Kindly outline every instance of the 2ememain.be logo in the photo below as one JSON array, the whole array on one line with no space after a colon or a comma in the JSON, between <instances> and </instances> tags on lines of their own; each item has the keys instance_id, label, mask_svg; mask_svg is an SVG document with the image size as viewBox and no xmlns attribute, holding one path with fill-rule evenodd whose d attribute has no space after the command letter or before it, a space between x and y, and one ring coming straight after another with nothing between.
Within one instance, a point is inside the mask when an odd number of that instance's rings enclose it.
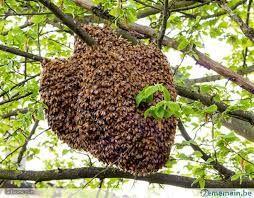
<instances>
[{"instance_id":1,"label":"2ememain.be logo","mask_svg":"<svg viewBox=\"0 0 254 198\"><path fill-rule=\"evenodd\" d=\"M213 189L202 189L200 192L201 196L204 197L250 197L254 196L254 193L245 189L229 189L225 190Z\"/></svg>"}]
</instances>

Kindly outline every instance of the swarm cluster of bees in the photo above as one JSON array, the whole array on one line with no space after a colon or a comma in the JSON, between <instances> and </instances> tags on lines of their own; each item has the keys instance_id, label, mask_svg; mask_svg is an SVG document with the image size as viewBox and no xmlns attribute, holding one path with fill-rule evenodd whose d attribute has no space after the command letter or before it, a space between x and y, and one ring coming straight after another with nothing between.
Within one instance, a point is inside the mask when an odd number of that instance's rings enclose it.
<instances>
[{"instance_id":1,"label":"swarm cluster of bees","mask_svg":"<svg viewBox=\"0 0 254 198\"><path fill-rule=\"evenodd\" d=\"M46 112L49 125L56 133L60 139L74 149L82 150L90 153L101 161L109 165L114 165L125 171L129 172L136 175L146 175L156 171L164 166L168 159L171 147L174 141L176 128L176 118L172 118L159 121L151 117L145 118L143 114L147 108L162 99L161 93L156 94L154 100L151 104L143 104L138 109L135 102L135 97L144 87L158 83L162 83L170 92L172 100L176 100L176 92L173 83L172 75L166 58L158 48L152 44L147 45L143 44L134 45L123 38L119 37L115 32L108 27L101 27L89 25L82 26L96 41L97 45L89 46L76 37L74 52L72 56L66 60L60 59L56 59L49 61L43 63L43 69L41 81L41 96L47 107Z\"/></svg>"}]
</instances>

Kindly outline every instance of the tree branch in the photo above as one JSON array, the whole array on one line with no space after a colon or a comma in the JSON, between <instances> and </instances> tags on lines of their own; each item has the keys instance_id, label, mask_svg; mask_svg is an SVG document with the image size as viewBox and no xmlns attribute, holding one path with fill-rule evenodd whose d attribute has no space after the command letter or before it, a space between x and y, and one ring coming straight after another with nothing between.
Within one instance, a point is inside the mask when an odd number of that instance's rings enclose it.
<instances>
[{"instance_id":1,"label":"tree branch","mask_svg":"<svg viewBox=\"0 0 254 198\"><path fill-rule=\"evenodd\" d=\"M193 1L176 1L176 2L172 7L168 9L169 12L173 12L180 11L188 10L205 5L208 1L205 3L197 4L197 2ZM142 10L137 13L137 18L144 18L158 13L162 11L161 5L155 5L154 8L146 8Z\"/></svg>"},{"instance_id":2,"label":"tree branch","mask_svg":"<svg viewBox=\"0 0 254 198\"><path fill-rule=\"evenodd\" d=\"M179 95L193 100L199 101L206 106L210 106L214 104L217 106L218 110L218 111L222 112L226 111L229 106L222 102L218 102L214 101L212 96L203 95L197 92L193 91L188 88L183 87L178 85L176 85L176 89ZM235 110L231 111L228 111L227 114L233 117L246 121L250 122L253 126L254 124L254 116L253 112L246 111L240 110Z\"/></svg>"},{"instance_id":3,"label":"tree branch","mask_svg":"<svg viewBox=\"0 0 254 198\"><path fill-rule=\"evenodd\" d=\"M254 94L254 84L250 81L249 80L242 77L242 76L235 72L225 67L219 63L213 60L204 54L199 51L195 48L193 50L197 56L193 55L192 57L196 60L198 64L208 69L210 69L227 78L231 81L234 82L244 89L253 94Z\"/></svg>"},{"instance_id":4,"label":"tree branch","mask_svg":"<svg viewBox=\"0 0 254 198\"><path fill-rule=\"evenodd\" d=\"M249 123L233 117L230 117L232 118L222 120L222 124L229 129L234 131L239 135L249 140L250 141L254 142L254 126Z\"/></svg>"},{"instance_id":5,"label":"tree branch","mask_svg":"<svg viewBox=\"0 0 254 198\"><path fill-rule=\"evenodd\" d=\"M162 17L162 23L160 31L157 42L159 48L161 49L162 45L162 43L166 30L167 26L167 22L170 14L168 10L169 6L169 4L168 0L164 0L164 5L163 10L161 15ZM174 3L174 0L172 0L171 7Z\"/></svg>"},{"instance_id":6,"label":"tree branch","mask_svg":"<svg viewBox=\"0 0 254 198\"><path fill-rule=\"evenodd\" d=\"M140 0L133 0L136 2L140 4L149 8L152 8L158 10L160 13L161 9L159 8L158 8L155 6L149 4Z\"/></svg>"},{"instance_id":7,"label":"tree branch","mask_svg":"<svg viewBox=\"0 0 254 198\"><path fill-rule=\"evenodd\" d=\"M214 81L225 79L225 77L220 75L211 75L213 76L208 76L194 79L190 79L186 81L188 82L186 83L191 84L201 83ZM237 71L238 74L243 75L248 74L254 72L254 66L249 66L251 67L244 68Z\"/></svg>"},{"instance_id":8,"label":"tree branch","mask_svg":"<svg viewBox=\"0 0 254 198\"><path fill-rule=\"evenodd\" d=\"M235 173L222 165L217 161L214 160L208 163L214 167L215 171L216 170L222 175L223 175L226 180L230 179ZM186 141L190 141L192 140L188 133L187 132L181 120L179 120L178 123L178 127L183 137ZM211 156L205 153L199 146L192 143L190 143L190 145L193 149L194 151L198 151L202 154L201 158L205 161L212 157Z\"/></svg>"},{"instance_id":9,"label":"tree branch","mask_svg":"<svg viewBox=\"0 0 254 198\"><path fill-rule=\"evenodd\" d=\"M95 178L103 179L108 178L118 178L133 179L142 181L146 181L150 183L154 183L171 185L188 188L194 188L199 187L197 183L192 185L196 178L185 177L185 176L172 175L157 173L148 176L142 177L138 177L122 171L112 168L108 168L106 171L104 168L90 167L82 167L84 168L66 169L58 169L46 171L27 171L5 170L0 170L0 179L11 180L27 180L39 182L42 181L59 180L72 179ZM224 188L241 187L246 188L254 186L254 181L245 180L240 183L240 181L232 181L210 180L206 180L206 188Z\"/></svg>"},{"instance_id":10,"label":"tree branch","mask_svg":"<svg viewBox=\"0 0 254 198\"><path fill-rule=\"evenodd\" d=\"M27 108L23 108L25 109L17 109L8 113L2 115L1 117L4 119L5 119L9 118L13 116L17 116L19 113L23 114L27 113L29 109Z\"/></svg>"},{"instance_id":11,"label":"tree branch","mask_svg":"<svg viewBox=\"0 0 254 198\"><path fill-rule=\"evenodd\" d=\"M20 166L20 164L23 158L24 154L27 149L28 142L30 141L36 130L39 124L39 120L36 120L32 129L29 135L26 139L26 140L23 146L22 146L17 159L17 165Z\"/></svg>"},{"instance_id":12,"label":"tree branch","mask_svg":"<svg viewBox=\"0 0 254 198\"><path fill-rule=\"evenodd\" d=\"M95 42L93 38L86 32L82 29L78 23L73 18L68 15L64 14L57 6L50 1L48 0L38 0L38 1L50 10L67 26L74 32L85 42L89 45L91 45L95 44Z\"/></svg>"},{"instance_id":13,"label":"tree branch","mask_svg":"<svg viewBox=\"0 0 254 198\"><path fill-rule=\"evenodd\" d=\"M20 50L16 48L10 47L0 44L0 50L3 51L7 52L20 56L31 59L37 61L41 62L45 59L47 59L40 56L36 55L26 52Z\"/></svg>"},{"instance_id":14,"label":"tree branch","mask_svg":"<svg viewBox=\"0 0 254 198\"><path fill-rule=\"evenodd\" d=\"M8 100L1 101L0 104L1 105L11 102L16 101L18 100L26 97L32 95L32 92L30 92L26 94L21 96L12 98Z\"/></svg>"},{"instance_id":15,"label":"tree branch","mask_svg":"<svg viewBox=\"0 0 254 198\"><path fill-rule=\"evenodd\" d=\"M0 15L0 17L6 17L4 18L11 16L28 16L43 15L49 15L54 14L49 12L43 13L36 12L32 13L11 13L7 12L6 14Z\"/></svg>"},{"instance_id":16,"label":"tree branch","mask_svg":"<svg viewBox=\"0 0 254 198\"><path fill-rule=\"evenodd\" d=\"M249 2L247 8L247 13L246 22L247 26L249 26L250 16L250 12L253 1L254 0L249 0Z\"/></svg>"}]
</instances>

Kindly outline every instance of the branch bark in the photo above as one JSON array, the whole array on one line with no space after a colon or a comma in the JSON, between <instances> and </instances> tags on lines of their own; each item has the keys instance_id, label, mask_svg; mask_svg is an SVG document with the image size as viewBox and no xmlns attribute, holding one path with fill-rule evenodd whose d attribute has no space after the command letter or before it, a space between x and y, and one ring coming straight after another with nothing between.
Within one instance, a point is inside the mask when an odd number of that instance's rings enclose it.
<instances>
[{"instance_id":1,"label":"branch bark","mask_svg":"<svg viewBox=\"0 0 254 198\"><path fill-rule=\"evenodd\" d=\"M150 183L154 183L171 185L188 188L194 188L199 187L197 183L192 185L195 180L195 178L188 177L175 175L170 175L166 174L158 173L143 177L139 176L138 177L122 171L112 168L108 168L106 171L104 168L90 167L82 167L84 168L66 169L61 169L63 170L58 169L45 171L30 171L4 170L0 170L0 179L11 180L26 180L39 182L42 181L73 179L92 178L97 178L101 179L110 178L118 178L133 179L142 181L146 181ZM240 183L240 181L233 181L211 180L206 180L206 188L226 188L241 187L246 188L254 186L254 181L245 180Z\"/></svg>"},{"instance_id":2,"label":"branch bark","mask_svg":"<svg viewBox=\"0 0 254 198\"><path fill-rule=\"evenodd\" d=\"M196 49L194 48L193 50L197 56L192 56L197 62L200 65L210 70L210 69L218 73L233 82L237 84L244 89L253 94L254 94L254 84L250 81L249 80L244 78L239 74L225 67L219 63L213 60L207 56Z\"/></svg>"},{"instance_id":3,"label":"branch bark","mask_svg":"<svg viewBox=\"0 0 254 198\"><path fill-rule=\"evenodd\" d=\"M239 135L249 140L250 141L254 142L254 126L247 122L232 117L227 120L222 120L223 125L229 129L234 131Z\"/></svg>"},{"instance_id":4,"label":"branch bark","mask_svg":"<svg viewBox=\"0 0 254 198\"><path fill-rule=\"evenodd\" d=\"M177 85L176 86L177 91L180 96L188 98L194 100L199 101L206 106L209 106L215 104L220 112L222 112L226 111L228 107L229 106L222 102L216 102L214 101L212 96L203 95L197 92L191 90L187 88ZM226 112L229 116L237 118L241 120L247 121L253 125L254 125L254 113L252 112L240 110L235 110L231 111Z\"/></svg>"},{"instance_id":5,"label":"branch bark","mask_svg":"<svg viewBox=\"0 0 254 198\"><path fill-rule=\"evenodd\" d=\"M211 75L213 76L208 76L194 79L190 79L186 81L188 82L186 83L191 84L201 83L214 81L225 79L225 77L220 75ZM244 68L240 70L237 71L238 74L243 75L244 75L254 72L254 66L249 66L251 67Z\"/></svg>"},{"instance_id":6,"label":"branch bark","mask_svg":"<svg viewBox=\"0 0 254 198\"><path fill-rule=\"evenodd\" d=\"M17 116L19 113L23 114L27 113L29 109L27 108L23 108L25 109L17 109L15 110L2 115L1 117L4 119L5 119L9 118L13 116Z\"/></svg>"},{"instance_id":7,"label":"branch bark","mask_svg":"<svg viewBox=\"0 0 254 198\"><path fill-rule=\"evenodd\" d=\"M57 6L50 1L48 0L38 0L38 1L54 13L56 17L57 17L67 26L74 32L85 42L89 45L91 45L95 44L95 42L93 38L86 32L80 27L79 23L74 20L73 18L68 15L64 14Z\"/></svg>"},{"instance_id":8,"label":"branch bark","mask_svg":"<svg viewBox=\"0 0 254 198\"><path fill-rule=\"evenodd\" d=\"M0 44L0 50L3 51L18 55L19 56L20 56L30 59L41 62L46 58L44 58L40 56L36 55L26 52L20 50L16 48L10 47Z\"/></svg>"}]
</instances>

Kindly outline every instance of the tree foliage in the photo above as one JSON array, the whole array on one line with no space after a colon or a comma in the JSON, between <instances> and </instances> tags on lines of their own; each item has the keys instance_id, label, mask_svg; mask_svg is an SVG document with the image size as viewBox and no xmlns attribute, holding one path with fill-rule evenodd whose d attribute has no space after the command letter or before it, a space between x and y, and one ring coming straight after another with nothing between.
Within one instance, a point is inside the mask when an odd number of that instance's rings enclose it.
<instances>
[{"instance_id":1,"label":"tree foliage","mask_svg":"<svg viewBox=\"0 0 254 198\"><path fill-rule=\"evenodd\" d=\"M41 102L39 94L39 86L41 66L40 62L45 58L60 57L67 57L71 55L73 48L74 33L82 37L88 43L90 36L78 31L79 23L70 24L76 21L95 24L104 23L119 31L121 35L135 42L152 42L162 46L162 50L169 58L173 58L175 54L179 55L178 63L171 65L177 90L179 95L176 102L169 101L166 91L161 87L156 86L152 88L147 96L141 95L136 98L138 106L142 101L150 101L155 91L161 91L166 95L164 103L160 103L157 107L155 115L160 118L166 114L160 111L161 107L168 106L176 116L181 118L177 137L168 162L159 172L168 176L167 182L160 180L159 175L146 179L136 178L157 183L170 184L189 187L194 186L230 187L237 186L253 187L254 169L254 113L253 97L254 91L253 77L254 65L254 41L253 0L215 1L211 0L195 1L187 1L127 0L97 0L93 2L86 0L74 1L68 0L18 0L5 0L0 7L0 163L0 179L5 179L3 184L16 178L6 176L8 171L21 170L59 170L59 173L50 179L59 181L44 181L34 177L28 178L24 176L22 180L31 180L36 181L36 187L44 187L52 184L56 187L120 187L131 176L120 172L112 173L111 167L84 174L87 178L76 176L74 180L61 180L61 169L71 169L75 168L105 166L86 153L72 150L58 140L55 134L48 128L44 113L45 106ZM207 72L202 72L196 80L192 78L193 73L197 73L201 67L208 68ZM214 55L224 50L215 47L229 49L229 54L222 57ZM171 175L177 175L178 181L174 183L170 182ZM17 175L15 185L22 185ZM67 174L65 178L74 179ZM53 3L58 9L52 9ZM222 44L216 46L213 42ZM37 164L38 168L32 165Z\"/></svg>"}]
</instances>

